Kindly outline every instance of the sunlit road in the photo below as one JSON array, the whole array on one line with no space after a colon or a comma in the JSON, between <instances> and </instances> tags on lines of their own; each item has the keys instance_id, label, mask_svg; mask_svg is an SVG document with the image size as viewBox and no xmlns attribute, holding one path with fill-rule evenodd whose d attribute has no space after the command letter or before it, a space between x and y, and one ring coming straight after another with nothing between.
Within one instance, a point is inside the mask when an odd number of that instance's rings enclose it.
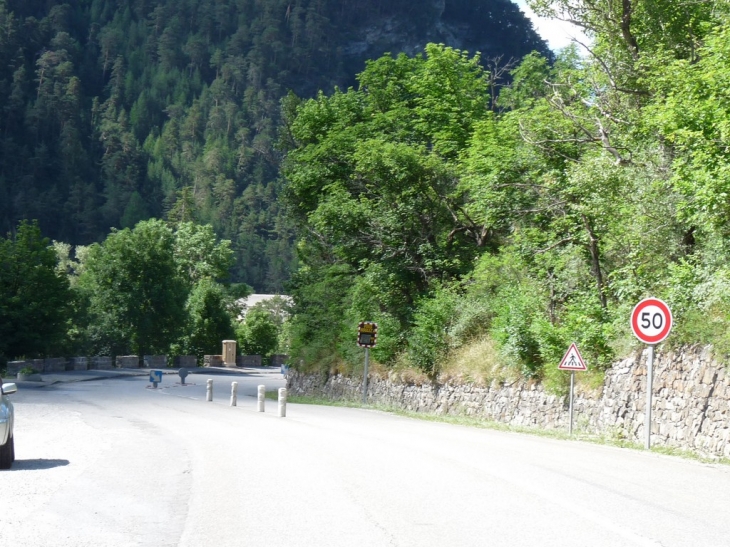
<instances>
[{"instance_id":1,"label":"sunlit road","mask_svg":"<svg viewBox=\"0 0 730 547\"><path fill-rule=\"evenodd\" d=\"M283 385L280 375L272 372L253 377L215 376L214 402L205 402L205 376L188 376L195 385L171 387L176 377L166 376L161 390L145 389L149 382L143 377L67 384L36 390L20 390L13 398L16 408L16 463L11 471L0 472L0 546L279 546L284 547L435 546L653 546L730 547L730 468L624 449L420 421L368 410L288 404L288 417L277 418L275 401L268 400L266 413L256 413L255 385L264 383L272 390ZM239 407L229 407L230 381L240 381Z\"/></svg>"}]
</instances>

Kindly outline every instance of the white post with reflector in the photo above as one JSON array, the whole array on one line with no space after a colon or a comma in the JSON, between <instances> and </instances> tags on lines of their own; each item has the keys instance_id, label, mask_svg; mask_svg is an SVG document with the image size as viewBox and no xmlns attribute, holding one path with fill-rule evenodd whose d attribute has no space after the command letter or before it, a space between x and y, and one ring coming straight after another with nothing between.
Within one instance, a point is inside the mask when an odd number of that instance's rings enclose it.
<instances>
[{"instance_id":1,"label":"white post with reflector","mask_svg":"<svg viewBox=\"0 0 730 547\"><path fill-rule=\"evenodd\" d=\"M258 412L265 412L265 385L259 385L257 388L257 408Z\"/></svg>"},{"instance_id":2,"label":"white post with reflector","mask_svg":"<svg viewBox=\"0 0 730 547\"><path fill-rule=\"evenodd\" d=\"M574 389L574 377L575 371L584 371L588 369L575 343L572 343L568 350L562 359L559 365L559 370L566 370L571 371L569 403L569 434L572 435L573 429L573 411Z\"/></svg>"},{"instance_id":3,"label":"white post with reflector","mask_svg":"<svg viewBox=\"0 0 730 547\"><path fill-rule=\"evenodd\" d=\"M645 449L650 449L651 443L651 424L653 376L654 346L668 337L673 324L673 317L667 304L661 300L652 297L640 301L633 310L631 316L631 326L634 333L637 338L648 345L646 396L645 423Z\"/></svg>"},{"instance_id":4,"label":"white post with reflector","mask_svg":"<svg viewBox=\"0 0 730 547\"><path fill-rule=\"evenodd\" d=\"M278 393L278 417L286 417L287 388L279 388Z\"/></svg>"}]
</instances>

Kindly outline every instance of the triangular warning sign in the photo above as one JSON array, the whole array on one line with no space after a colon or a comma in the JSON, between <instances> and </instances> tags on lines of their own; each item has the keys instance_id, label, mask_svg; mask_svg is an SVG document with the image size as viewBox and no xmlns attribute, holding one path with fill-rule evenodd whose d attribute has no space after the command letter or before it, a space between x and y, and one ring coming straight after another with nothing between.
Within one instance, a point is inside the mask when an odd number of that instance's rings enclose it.
<instances>
[{"instance_id":1,"label":"triangular warning sign","mask_svg":"<svg viewBox=\"0 0 730 547\"><path fill-rule=\"evenodd\" d=\"M560 370L583 371L587 370L585 363L575 343L572 343L568 350L561 361L559 367Z\"/></svg>"}]
</instances>

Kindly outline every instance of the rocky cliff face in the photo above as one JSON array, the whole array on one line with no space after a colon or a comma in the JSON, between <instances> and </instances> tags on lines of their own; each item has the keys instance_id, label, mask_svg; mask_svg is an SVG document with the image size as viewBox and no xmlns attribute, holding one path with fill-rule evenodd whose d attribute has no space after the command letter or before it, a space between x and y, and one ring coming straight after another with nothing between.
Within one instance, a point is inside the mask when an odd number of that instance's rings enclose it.
<instances>
[{"instance_id":1,"label":"rocky cliff face","mask_svg":"<svg viewBox=\"0 0 730 547\"><path fill-rule=\"evenodd\" d=\"M395 10L375 15L360 28L354 29L353 38L342 46L344 55L366 58L376 58L386 52L396 53L403 52L412 55L422 50L426 43L434 42L469 51L473 53L479 51L486 57L498 56L520 58L534 49L550 56L548 46L535 32L530 22L510 0L432 0L421 4L417 11Z\"/></svg>"},{"instance_id":2,"label":"rocky cliff face","mask_svg":"<svg viewBox=\"0 0 730 547\"><path fill-rule=\"evenodd\" d=\"M532 51L538 51L551 59L552 53L546 44L534 30L531 23L511 0L427 0L423 2L391 2L387 5L352 8L352 12L331 21L333 27L347 30L341 34L346 37L338 46L340 62L358 72L364 68L366 60L378 58L385 53L414 55L422 51L427 43L440 43L472 53L480 52L483 60L500 57L504 63L511 59L518 60ZM344 88L355 84L354 74L347 74L346 81L336 82Z\"/></svg>"}]
</instances>

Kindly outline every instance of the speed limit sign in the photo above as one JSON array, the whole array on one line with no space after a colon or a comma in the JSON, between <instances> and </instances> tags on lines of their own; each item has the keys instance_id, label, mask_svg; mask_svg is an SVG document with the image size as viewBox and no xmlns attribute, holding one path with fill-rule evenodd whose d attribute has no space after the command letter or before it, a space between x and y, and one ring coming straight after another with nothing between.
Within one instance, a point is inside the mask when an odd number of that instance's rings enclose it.
<instances>
[{"instance_id":1,"label":"speed limit sign","mask_svg":"<svg viewBox=\"0 0 730 547\"><path fill-rule=\"evenodd\" d=\"M635 307L631 315L631 326L634 333L639 340L647 344L654 345L664 340L668 335L671 329L673 321L671 311L665 302L655 298L647 298L638 303Z\"/></svg>"}]
</instances>

